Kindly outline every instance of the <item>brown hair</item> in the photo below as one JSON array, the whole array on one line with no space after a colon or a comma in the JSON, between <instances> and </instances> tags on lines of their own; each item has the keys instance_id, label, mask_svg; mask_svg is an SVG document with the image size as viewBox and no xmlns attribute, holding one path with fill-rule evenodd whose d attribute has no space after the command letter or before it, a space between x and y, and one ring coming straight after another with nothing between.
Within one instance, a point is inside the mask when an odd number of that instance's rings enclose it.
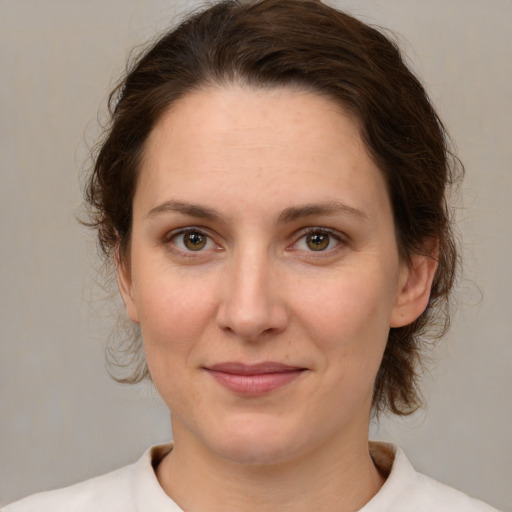
<instances>
[{"instance_id":1,"label":"brown hair","mask_svg":"<svg viewBox=\"0 0 512 512\"><path fill-rule=\"evenodd\" d=\"M454 280L457 256L445 194L456 175L457 162L448 149L446 133L421 84L406 66L396 45L381 32L344 13L313 0L270 0L250 1L226 0L193 15L164 35L133 64L122 81L111 94L109 104L111 124L99 149L85 192L90 214L89 225L97 228L99 244L106 258L111 261L115 252L125 259L129 245L132 216L132 204L144 145L149 133L169 106L194 89L235 82L265 88L288 86L304 88L324 94L343 105L359 123L362 138L386 180L391 200L400 255L406 262L412 254L424 252L427 243L437 239L439 246L438 264L427 309L416 321L405 327L391 329L383 360L375 382L373 405L375 412L388 409L397 414L410 414L421 404L417 382L426 333L432 339L443 334L448 326L448 299ZM133 376L122 381L135 382L149 376L140 340L132 340L128 353L135 366Z\"/></svg>"}]
</instances>

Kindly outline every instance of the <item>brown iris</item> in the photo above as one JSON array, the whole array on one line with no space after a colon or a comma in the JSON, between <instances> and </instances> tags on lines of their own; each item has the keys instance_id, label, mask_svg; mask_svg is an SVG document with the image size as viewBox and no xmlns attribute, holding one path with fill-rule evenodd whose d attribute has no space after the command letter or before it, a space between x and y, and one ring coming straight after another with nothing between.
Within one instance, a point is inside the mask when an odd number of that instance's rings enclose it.
<instances>
[{"instance_id":1,"label":"brown iris","mask_svg":"<svg viewBox=\"0 0 512 512\"><path fill-rule=\"evenodd\" d=\"M309 248L314 251L320 251L324 250L328 247L330 240L329 234L323 233L313 233L306 236L306 243Z\"/></svg>"},{"instance_id":2,"label":"brown iris","mask_svg":"<svg viewBox=\"0 0 512 512\"><path fill-rule=\"evenodd\" d=\"M207 238L203 233L197 232L191 231L193 232L188 232L184 234L183 239L184 244L189 250L194 251L198 251L204 248L207 242Z\"/></svg>"}]
</instances>

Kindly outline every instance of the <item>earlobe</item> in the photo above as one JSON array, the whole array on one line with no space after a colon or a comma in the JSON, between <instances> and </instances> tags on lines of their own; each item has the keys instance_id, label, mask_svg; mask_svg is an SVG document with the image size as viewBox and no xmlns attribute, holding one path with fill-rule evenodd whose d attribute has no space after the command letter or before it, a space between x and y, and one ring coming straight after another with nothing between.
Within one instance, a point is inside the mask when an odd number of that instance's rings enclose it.
<instances>
[{"instance_id":1,"label":"earlobe","mask_svg":"<svg viewBox=\"0 0 512 512\"><path fill-rule=\"evenodd\" d=\"M401 273L398 293L391 317L390 322L390 327L402 327L410 324L416 320L426 309L430 296L432 284L437 266L437 259L432 255L413 255L409 264L404 266ZM432 251L434 252L437 257L437 251Z\"/></svg>"},{"instance_id":2,"label":"earlobe","mask_svg":"<svg viewBox=\"0 0 512 512\"><path fill-rule=\"evenodd\" d=\"M136 323L139 323L139 318L137 308L133 298L133 291L131 275L131 270L128 262L122 259L117 250L116 252L115 259L118 287L128 315L131 320Z\"/></svg>"}]
</instances>

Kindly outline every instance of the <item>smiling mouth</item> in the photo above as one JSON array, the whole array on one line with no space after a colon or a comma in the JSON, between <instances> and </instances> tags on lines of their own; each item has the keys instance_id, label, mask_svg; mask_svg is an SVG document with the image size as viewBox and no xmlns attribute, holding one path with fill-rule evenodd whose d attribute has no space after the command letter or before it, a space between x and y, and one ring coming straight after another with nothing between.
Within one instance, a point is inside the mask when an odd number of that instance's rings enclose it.
<instances>
[{"instance_id":1,"label":"smiling mouth","mask_svg":"<svg viewBox=\"0 0 512 512\"><path fill-rule=\"evenodd\" d=\"M253 365L247 365L239 363L229 362L215 365L205 368L216 381L225 388L237 394L244 395L254 396L267 394L284 386L292 382L301 376L307 370L304 368L291 366L273 362L266 362Z\"/></svg>"}]
</instances>

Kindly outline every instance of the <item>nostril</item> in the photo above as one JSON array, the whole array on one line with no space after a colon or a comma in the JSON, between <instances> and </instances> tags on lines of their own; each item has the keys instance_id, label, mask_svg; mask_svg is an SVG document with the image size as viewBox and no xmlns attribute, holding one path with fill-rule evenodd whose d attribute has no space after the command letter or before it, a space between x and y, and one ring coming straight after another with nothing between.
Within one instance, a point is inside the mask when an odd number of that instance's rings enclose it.
<instances>
[{"instance_id":1,"label":"nostril","mask_svg":"<svg viewBox=\"0 0 512 512\"><path fill-rule=\"evenodd\" d=\"M255 341L262 340L280 332L284 329L287 324L287 320L286 315L282 312L277 311L277 308L270 309L263 309L259 311L250 310L245 313L238 308L233 311L225 311L220 313L218 319L218 325L221 330L227 334L238 337L243 340L248 341Z\"/></svg>"},{"instance_id":2,"label":"nostril","mask_svg":"<svg viewBox=\"0 0 512 512\"><path fill-rule=\"evenodd\" d=\"M272 271L272 266L265 251L255 251L254 243L246 250L240 249L237 257L226 271L219 300L216 320L219 327L227 334L234 335L242 340L253 341L261 339L281 331L285 328L288 322L288 317L283 298L279 292L278 280Z\"/></svg>"}]
</instances>

